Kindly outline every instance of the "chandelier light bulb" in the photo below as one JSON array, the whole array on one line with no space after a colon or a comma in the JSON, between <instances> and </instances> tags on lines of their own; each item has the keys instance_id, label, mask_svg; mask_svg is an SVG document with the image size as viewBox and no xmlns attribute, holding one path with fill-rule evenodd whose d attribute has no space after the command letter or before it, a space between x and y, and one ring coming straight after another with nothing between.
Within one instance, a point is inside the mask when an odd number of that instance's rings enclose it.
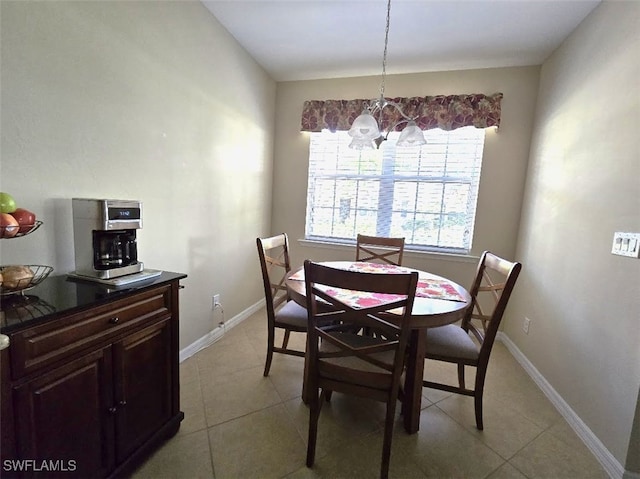
<instances>
[{"instance_id":1,"label":"chandelier light bulb","mask_svg":"<svg viewBox=\"0 0 640 479\"><path fill-rule=\"evenodd\" d=\"M356 138L354 137L349 145L348 144L349 148L357 150L363 150L374 149L374 144L372 140L368 139L362 139Z\"/></svg>"},{"instance_id":2,"label":"chandelier light bulb","mask_svg":"<svg viewBox=\"0 0 640 479\"><path fill-rule=\"evenodd\" d=\"M366 108L353 122L351 128L348 132L349 135L358 140L372 140L379 137L381 134L377 123L375 119Z\"/></svg>"},{"instance_id":3,"label":"chandelier light bulb","mask_svg":"<svg viewBox=\"0 0 640 479\"><path fill-rule=\"evenodd\" d=\"M407 124L401 133L396 143L396 146L401 147L407 147L418 146L423 145L427 143L425 138L424 133L417 125L414 120L410 120Z\"/></svg>"}]
</instances>

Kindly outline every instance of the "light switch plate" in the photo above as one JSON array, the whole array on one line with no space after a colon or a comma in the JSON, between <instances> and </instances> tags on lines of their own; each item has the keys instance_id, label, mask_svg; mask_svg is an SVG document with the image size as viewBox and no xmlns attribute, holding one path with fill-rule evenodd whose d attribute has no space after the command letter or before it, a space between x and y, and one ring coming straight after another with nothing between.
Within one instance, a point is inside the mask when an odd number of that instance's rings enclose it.
<instances>
[{"instance_id":1,"label":"light switch plate","mask_svg":"<svg viewBox=\"0 0 640 479\"><path fill-rule=\"evenodd\" d=\"M615 232L614 235L611 254L635 258L640 258L640 233Z\"/></svg>"}]
</instances>

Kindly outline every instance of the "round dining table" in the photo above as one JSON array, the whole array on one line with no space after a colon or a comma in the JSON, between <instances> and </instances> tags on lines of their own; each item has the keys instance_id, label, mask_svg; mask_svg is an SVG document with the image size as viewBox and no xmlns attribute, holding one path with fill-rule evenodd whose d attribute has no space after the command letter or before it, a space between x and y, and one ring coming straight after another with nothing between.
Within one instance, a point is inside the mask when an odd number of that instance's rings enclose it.
<instances>
[{"instance_id":1,"label":"round dining table","mask_svg":"<svg viewBox=\"0 0 640 479\"><path fill-rule=\"evenodd\" d=\"M471 303L471 296L464 287L446 278L412 268L372 263L336 261L337 262L322 262L322 264L339 269L366 271L374 273L395 273L410 271L418 271L419 277L411 317L411 332L404 387L404 400L403 409L405 430L411 435L419 430L425 349L428 329L454 323L463 317ZM290 298L306 308L306 292L303 267L287 275L286 285ZM309 394L304 386L308 382L304 380L302 398L305 403L309 403Z\"/></svg>"}]
</instances>

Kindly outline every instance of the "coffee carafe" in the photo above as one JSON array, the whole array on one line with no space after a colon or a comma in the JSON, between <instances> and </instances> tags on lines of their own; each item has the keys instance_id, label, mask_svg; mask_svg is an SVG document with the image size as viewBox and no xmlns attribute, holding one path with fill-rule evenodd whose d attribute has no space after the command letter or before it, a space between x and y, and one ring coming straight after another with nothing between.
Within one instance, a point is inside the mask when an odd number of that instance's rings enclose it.
<instances>
[{"instance_id":1,"label":"coffee carafe","mask_svg":"<svg viewBox=\"0 0 640 479\"><path fill-rule=\"evenodd\" d=\"M140 272L144 269L143 263L138 261L136 235L136 230L142 228L142 202L133 200L114 200L73 198L72 203L76 270L74 274L88 278L109 279Z\"/></svg>"},{"instance_id":2,"label":"coffee carafe","mask_svg":"<svg viewBox=\"0 0 640 479\"><path fill-rule=\"evenodd\" d=\"M126 267L137 263L137 254L136 231L120 230L116 231L93 231L93 243L94 257L93 261L94 269L102 271L103 270Z\"/></svg>"}]
</instances>

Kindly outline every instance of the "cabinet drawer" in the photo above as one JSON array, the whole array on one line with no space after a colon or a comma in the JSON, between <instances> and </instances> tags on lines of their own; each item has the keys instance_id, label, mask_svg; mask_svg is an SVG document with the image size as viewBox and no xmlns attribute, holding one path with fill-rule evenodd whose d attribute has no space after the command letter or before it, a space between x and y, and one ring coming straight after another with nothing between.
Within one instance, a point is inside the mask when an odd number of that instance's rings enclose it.
<instances>
[{"instance_id":1,"label":"cabinet drawer","mask_svg":"<svg viewBox=\"0 0 640 479\"><path fill-rule=\"evenodd\" d=\"M89 346L110 340L114 336L142 326L155 320L170 316L171 302L170 286L165 286L128 297L94 309L55 320L12 335L10 348L13 378L16 379L35 370L46 367Z\"/></svg>"}]
</instances>

